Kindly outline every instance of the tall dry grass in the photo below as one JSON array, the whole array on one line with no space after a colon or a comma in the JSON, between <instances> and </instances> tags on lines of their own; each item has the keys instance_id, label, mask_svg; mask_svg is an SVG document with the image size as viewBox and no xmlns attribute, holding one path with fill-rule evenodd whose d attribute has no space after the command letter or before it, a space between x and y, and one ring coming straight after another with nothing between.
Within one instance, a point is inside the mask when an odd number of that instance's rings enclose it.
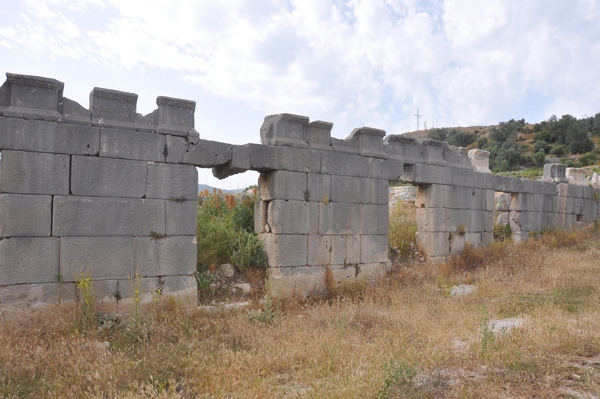
<instances>
[{"instance_id":1,"label":"tall dry grass","mask_svg":"<svg viewBox=\"0 0 600 399\"><path fill-rule=\"evenodd\" d=\"M404 265L377 286L357 285L319 302L272 301L271 311L279 313L269 324L249 317L247 310L185 311L172 301L163 301L150 310L146 340L131 341L122 327L81 332L77 327L73 308L61 305L48 312L26 312L16 317L8 316L0 323L0 397L110 398L514 398L599 397L600 365L600 248L598 232L548 233L521 245L501 245L480 251L471 250L445 264L434 266L419 263ZM522 327L494 333L488 321L510 317L523 317ZM465 282L477 285L475 293L453 299L448 288Z\"/></svg>"}]
</instances>

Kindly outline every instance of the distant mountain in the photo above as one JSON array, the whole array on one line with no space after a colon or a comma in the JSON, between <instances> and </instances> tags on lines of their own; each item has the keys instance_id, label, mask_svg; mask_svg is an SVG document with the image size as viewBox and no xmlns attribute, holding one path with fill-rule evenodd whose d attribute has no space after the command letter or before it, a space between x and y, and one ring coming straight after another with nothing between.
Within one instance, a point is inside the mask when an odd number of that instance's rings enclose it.
<instances>
[{"instance_id":1,"label":"distant mountain","mask_svg":"<svg viewBox=\"0 0 600 399\"><path fill-rule=\"evenodd\" d=\"M208 190L211 194L215 188L211 186L203 184L198 184L198 193ZM225 189L220 189L223 193L228 194L238 194L244 191L246 189L244 188L240 189L229 190Z\"/></svg>"}]
</instances>

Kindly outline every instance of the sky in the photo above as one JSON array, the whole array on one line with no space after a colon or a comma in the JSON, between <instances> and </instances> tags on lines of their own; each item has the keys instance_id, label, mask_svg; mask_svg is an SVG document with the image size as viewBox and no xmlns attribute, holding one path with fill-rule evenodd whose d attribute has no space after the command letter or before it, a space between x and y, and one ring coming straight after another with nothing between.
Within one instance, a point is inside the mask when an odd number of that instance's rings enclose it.
<instances>
[{"instance_id":1,"label":"sky","mask_svg":"<svg viewBox=\"0 0 600 399\"><path fill-rule=\"evenodd\" d=\"M521 118L532 123L567 114L580 118L600 113L600 0L349 0L0 0L0 71L49 77L65 82L64 95L88 108L91 89L99 87L137 93L137 111L145 115L156 108L156 96L169 96L196 101L195 126L201 138L237 144L260 143L260 127L266 114L291 113L334 123L332 136L345 139L355 127L369 126L385 130L390 135L426 128L485 125ZM233 189L255 184L259 175L253 171L218 182L207 168L199 171L199 183ZM417 127L417 110L421 116Z\"/></svg>"}]
</instances>

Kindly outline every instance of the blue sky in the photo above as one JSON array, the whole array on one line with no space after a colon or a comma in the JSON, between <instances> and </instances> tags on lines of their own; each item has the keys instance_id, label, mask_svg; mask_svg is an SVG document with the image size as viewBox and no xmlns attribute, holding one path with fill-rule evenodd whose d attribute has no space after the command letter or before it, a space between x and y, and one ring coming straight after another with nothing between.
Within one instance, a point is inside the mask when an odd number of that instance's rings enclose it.
<instances>
[{"instance_id":1,"label":"blue sky","mask_svg":"<svg viewBox=\"0 0 600 399\"><path fill-rule=\"evenodd\" d=\"M430 127L488 125L513 118L535 123L554 115L592 116L600 111L600 0L433 0L427 1L405 0L338 1L334 0L248 0L244 1L162 0L2 0L0 11L0 58L3 71L56 78L65 83L64 95L87 107L93 86L138 93L138 112L145 114L156 108L155 99L160 95L196 100L196 127L202 138L240 144L260 141L259 130L265 115L288 112L334 123L333 136L344 139L355 127L372 126L393 134L416 130L416 108ZM218 182L206 171L200 172L200 182L234 189L256 183L257 173L250 173Z\"/></svg>"}]
</instances>

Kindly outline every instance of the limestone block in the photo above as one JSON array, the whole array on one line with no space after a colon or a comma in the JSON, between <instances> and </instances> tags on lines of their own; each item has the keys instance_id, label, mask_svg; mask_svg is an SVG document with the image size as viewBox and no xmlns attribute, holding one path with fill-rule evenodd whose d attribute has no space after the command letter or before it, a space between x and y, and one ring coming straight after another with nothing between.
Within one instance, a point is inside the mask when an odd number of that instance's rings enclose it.
<instances>
[{"instance_id":1,"label":"limestone block","mask_svg":"<svg viewBox=\"0 0 600 399\"><path fill-rule=\"evenodd\" d=\"M586 173L586 169L580 168L568 168L570 167L566 168L566 177L570 185L571 184L582 186L587 186L587 182L585 177Z\"/></svg>"},{"instance_id":2,"label":"limestone block","mask_svg":"<svg viewBox=\"0 0 600 399\"><path fill-rule=\"evenodd\" d=\"M141 276L157 276L190 275L196 271L196 259L197 247L196 236L171 236L166 238L157 239L150 237L139 237L135 238L135 270Z\"/></svg>"},{"instance_id":3,"label":"limestone block","mask_svg":"<svg viewBox=\"0 0 600 399\"><path fill-rule=\"evenodd\" d=\"M263 247L268 256L268 266L273 267L302 266L307 266L307 256L308 252L307 247L308 240L306 235L290 235L268 234L260 234L260 239L263 240Z\"/></svg>"},{"instance_id":4,"label":"limestone block","mask_svg":"<svg viewBox=\"0 0 600 399\"><path fill-rule=\"evenodd\" d=\"M28 194L50 194L69 195L69 188L70 156L66 155L46 153L40 153L16 151L4 150L1 155L0 192Z\"/></svg>"},{"instance_id":5,"label":"limestone block","mask_svg":"<svg viewBox=\"0 0 600 399\"><path fill-rule=\"evenodd\" d=\"M548 182L541 182L543 186L543 194L548 196L553 196L558 195L558 189L557 184Z\"/></svg>"},{"instance_id":6,"label":"limestone block","mask_svg":"<svg viewBox=\"0 0 600 399\"><path fill-rule=\"evenodd\" d=\"M524 211L528 210L528 198L527 194L519 193L511 195L511 199L510 210L513 211Z\"/></svg>"},{"instance_id":7,"label":"limestone block","mask_svg":"<svg viewBox=\"0 0 600 399\"><path fill-rule=\"evenodd\" d=\"M58 81L53 79L35 76L21 75L6 73L7 79L5 84L10 87L9 102L9 106L3 110L2 114L8 117L12 117L32 119L39 119L53 121L62 121L62 116L60 112L62 107L62 98L64 83Z\"/></svg>"},{"instance_id":8,"label":"limestone block","mask_svg":"<svg viewBox=\"0 0 600 399\"><path fill-rule=\"evenodd\" d=\"M13 237L0 240L0 286L6 285L36 283L59 282L59 239L54 237Z\"/></svg>"},{"instance_id":9,"label":"limestone block","mask_svg":"<svg viewBox=\"0 0 600 399\"><path fill-rule=\"evenodd\" d=\"M460 224L465 228L467 232L481 232L485 230L485 220L484 216L486 212L485 211L477 210L463 209L459 211L460 213ZM459 230L463 230L460 227L459 225Z\"/></svg>"},{"instance_id":10,"label":"limestone block","mask_svg":"<svg viewBox=\"0 0 600 399\"><path fill-rule=\"evenodd\" d=\"M326 174L337 175L361 177L369 177L369 163L368 158L356 155L335 153L322 153L321 166L320 173Z\"/></svg>"},{"instance_id":11,"label":"limestone block","mask_svg":"<svg viewBox=\"0 0 600 399\"><path fill-rule=\"evenodd\" d=\"M493 179L493 175L487 173L475 172L474 175L474 187L477 188L491 190L493 191L494 189Z\"/></svg>"},{"instance_id":12,"label":"limestone block","mask_svg":"<svg viewBox=\"0 0 600 399\"><path fill-rule=\"evenodd\" d=\"M62 110L63 122L72 123L79 123L89 125L91 121L91 115L88 109L85 108L78 103L63 96L62 103Z\"/></svg>"},{"instance_id":13,"label":"limestone block","mask_svg":"<svg viewBox=\"0 0 600 399\"><path fill-rule=\"evenodd\" d=\"M331 264L331 257L332 247L331 243L333 236L327 235L316 235L308 235L308 265L312 266L316 266L320 265L323 266Z\"/></svg>"},{"instance_id":14,"label":"limestone block","mask_svg":"<svg viewBox=\"0 0 600 399\"><path fill-rule=\"evenodd\" d=\"M76 298L76 291L75 284L61 283L45 283L41 284L25 284L6 286L0 290L0 302L3 310L16 310L37 307L43 305L53 305L68 301L74 301Z\"/></svg>"},{"instance_id":15,"label":"limestone block","mask_svg":"<svg viewBox=\"0 0 600 399\"><path fill-rule=\"evenodd\" d=\"M55 196L53 200L53 218L52 235L61 237L72 236L88 237L99 236L150 236L152 232L159 234L165 234L165 201L161 200L109 198L97 197L71 197Z\"/></svg>"},{"instance_id":16,"label":"limestone block","mask_svg":"<svg viewBox=\"0 0 600 399\"><path fill-rule=\"evenodd\" d=\"M531 232L537 232L541 230L542 222L542 213L540 212L528 212L527 218L528 220L528 231Z\"/></svg>"},{"instance_id":17,"label":"limestone block","mask_svg":"<svg viewBox=\"0 0 600 399\"><path fill-rule=\"evenodd\" d=\"M548 182L559 183L564 183L568 182L566 175L566 166L562 164L552 163L554 164L544 164L544 171L542 181Z\"/></svg>"},{"instance_id":18,"label":"limestone block","mask_svg":"<svg viewBox=\"0 0 600 399\"><path fill-rule=\"evenodd\" d=\"M446 221L446 208L416 208L416 216L417 230L425 232L448 232ZM458 217L458 210L457 213L457 219ZM453 210L449 210L450 213Z\"/></svg>"},{"instance_id":19,"label":"limestone block","mask_svg":"<svg viewBox=\"0 0 600 399\"><path fill-rule=\"evenodd\" d=\"M446 186L445 193L445 207L453 209L462 209L485 210L487 207L487 199L486 190L456 186Z\"/></svg>"},{"instance_id":20,"label":"limestone block","mask_svg":"<svg viewBox=\"0 0 600 399\"><path fill-rule=\"evenodd\" d=\"M377 179L370 179L370 203L374 204L387 205L389 197L389 183L387 180Z\"/></svg>"},{"instance_id":21,"label":"limestone block","mask_svg":"<svg viewBox=\"0 0 600 399\"><path fill-rule=\"evenodd\" d=\"M582 188L583 194L583 198L586 199L593 199L594 195L595 189L589 186L583 186Z\"/></svg>"},{"instance_id":22,"label":"limestone block","mask_svg":"<svg viewBox=\"0 0 600 399\"><path fill-rule=\"evenodd\" d=\"M594 172L591 177L590 182L593 188L599 188L600 186L600 176L595 172Z\"/></svg>"},{"instance_id":23,"label":"limestone block","mask_svg":"<svg viewBox=\"0 0 600 399\"><path fill-rule=\"evenodd\" d=\"M177 200L168 200L165 204L165 212L166 234L175 236L179 235L184 236L195 236L197 227L197 211L198 201L196 200L185 201Z\"/></svg>"},{"instance_id":24,"label":"limestone block","mask_svg":"<svg viewBox=\"0 0 600 399\"><path fill-rule=\"evenodd\" d=\"M481 232L467 232L465 235L465 242L475 248L481 248L482 246L482 236Z\"/></svg>"},{"instance_id":25,"label":"limestone block","mask_svg":"<svg viewBox=\"0 0 600 399\"><path fill-rule=\"evenodd\" d=\"M167 163L180 163L184 162L185 157L188 153L190 145L187 138L180 137L169 135L165 135L166 155L165 159ZM185 162L186 163L194 163L192 162Z\"/></svg>"},{"instance_id":26,"label":"limestone block","mask_svg":"<svg viewBox=\"0 0 600 399\"><path fill-rule=\"evenodd\" d=\"M510 211L509 219L510 227L512 232L530 231L530 224L528 216L529 212Z\"/></svg>"},{"instance_id":27,"label":"limestone block","mask_svg":"<svg viewBox=\"0 0 600 399\"><path fill-rule=\"evenodd\" d=\"M308 144L311 149L328 150L332 150L331 139L331 131L333 124L329 122L319 121L313 121L308 124L307 135L306 139L307 139Z\"/></svg>"},{"instance_id":28,"label":"limestone block","mask_svg":"<svg viewBox=\"0 0 600 399\"><path fill-rule=\"evenodd\" d=\"M361 238L361 263L365 263L384 262L388 260L388 241L387 234L380 234L378 235L363 235Z\"/></svg>"},{"instance_id":29,"label":"limestone block","mask_svg":"<svg viewBox=\"0 0 600 399\"><path fill-rule=\"evenodd\" d=\"M352 146L357 146L361 155L369 157L386 158L387 156L383 143L383 139L386 134L384 130L367 127L362 127L353 130L349 136L345 140L354 144Z\"/></svg>"},{"instance_id":30,"label":"limestone block","mask_svg":"<svg viewBox=\"0 0 600 399\"><path fill-rule=\"evenodd\" d=\"M232 175L246 171L251 169L250 160L250 145L246 145L242 146L238 145L233 145L231 159L225 163L212 168L213 175L219 179L223 179ZM263 170L264 172L268 170Z\"/></svg>"},{"instance_id":31,"label":"limestone block","mask_svg":"<svg viewBox=\"0 0 600 399\"><path fill-rule=\"evenodd\" d=\"M105 314L116 314L118 311L118 299L120 296L118 280L110 279L112 280L96 280L92 282L93 286L93 291L95 295L97 310ZM81 294L78 290L77 294L79 302L81 300Z\"/></svg>"},{"instance_id":32,"label":"limestone block","mask_svg":"<svg viewBox=\"0 0 600 399\"><path fill-rule=\"evenodd\" d=\"M417 163L423 161L423 153L422 146L413 138L407 137L403 135L388 135L384 140L384 144L387 148L388 155L393 158L402 160L408 163Z\"/></svg>"},{"instance_id":33,"label":"limestone block","mask_svg":"<svg viewBox=\"0 0 600 399\"><path fill-rule=\"evenodd\" d=\"M346 265L361 263L361 235L333 235L331 239L331 265Z\"/></svg>"},{"instance_id":34,"label":"limestone block","mask_svg":"<svg viewBox=\"0 0 600 399\"><path fill-rule=\"evenodd\" d=\"M331 175L331 201L341 203L356 203L369 204L371 201L371 195L370 180L372 179L347 176Z\"/></svg>"},{"instance_id":35,"label":"limestone block","mask_svg":"<svg viewBox=\"0 0 600 399\"><path fill-rule=\"evenodd\" d=\"M421 142L422 152L424 159L423 161L426 163L431 164L445 165L446 163L443 156L444 150L449 145L445 142L436 140L426 139Z\"/></svg>"},{"instance_id":36,"label":"limestone block","mask_svg":"<svg viewBox=\"0 0 600 399\"><path fill-rule=\"evenodd\" d=\"M490 152L478 149L472 149L468 151L468 156L471 161L472 166L475 171L483 173L490 174L491 172L489 168L489 162Z\"/></svg>"},{"instance_id":37,"label":"limestone block","mask_svg":"<svg viewBox=\"0 0 600 399\"><path fill-rule=\"evenodd\" d=\"M595 201L591 200L583 200L582 203L582 215L583 213L582 221L587 222L594 222L596 219L595 214L596 216L596 210L597 204Z\"/></svg>"},{"instance_id":38,"label":"limestone block","mask_svg":"<svg viewBox=\"0 0 600 399\"><path fill-rule=\"evenodd\" d=\"M92 117L92 123L102 125L107 124L111 121L118 121L133 124L136 119L137 94L102 88L95 87L90 94L90 109Z\"/></svg>"},{"instance_id":39,"label":"limestone block","mask_svg":"<svg viewBox=\"0 0 600 399\"><path fill-rule=\"evenodd\" d=\"M362 234L362 215L361 204L330 203L319 203L319 234Z\"/></svg>"},{"instance_id":40,"label":"limestone block","mask_svg":"<svg viewBox=\"0 0 600 399\"><path fill-rule=\"evenodd\" d=\"M241 147L246 147L249 152L249 169L261 172L272 170L283 170L301 172L311 172L318 173L320 168L320 161L321 153L326 154L326 152L283 146L268 146L253 144L249 144ZM236 159L235 147L232 162Z\"/></svg>"},{"instance_id":41,"label":"limestone block","mask_svg":"<svg viewBox=\"0 0 600 399\"><path fill-rule=\"evenodd\" d=\"M308 173L308 186L309 200L311 201L326 202L330 200L331 196L331 175ZM261 192L262 195L262 189Z\"/></svg>"},{"instance_id":42,"label":"limestone block","mask_svg":"<svg viewBox=\"0 0 600 399\"><path fill-rule=\"evenodd\" d=\"M307 173L283 171L262 172L259 177L260 196L262 200L267 201L275 199L288 200L307 201L309 200L320 201L323 199L317 195L313 198L313 193L308 189L307 180Z\"/></svg>"},{"instance_id":43,"label":"limestone block","mask_svg":"<svg viewBox=\"0 0 600 399\"><path fill-rule=\"evenodd\" d=\"M428 257L445 256L450 255L450 247L449 236L447 232L423 232L417 231L416 236L417 246L426 253Z\"/></svg>"},{"instance_id":44,"label":"limestone block","mask_svg":"<svg viewBox=\"0 0 600 399\"><path fill-rule=\"evenodd\" d=\"M270 228L267 224L267 217L268 201L259 201L255 202L254 211L254 230L256 234L265 233L269 233L271 232Z\"/></svg>"},{"instance_id":45,"label":"limestone block","mask_svg":"<svg viewBox=\"0 0 600 399\"><path fill-rule=\"evenodd\" d=\"M446 230L440 230L438 231L455 232L461 229L461 218L460 216L461 210L457 209L446 209Z\"/></svg>"},{"instance_id":46,"label":"limestone block","mask_svg":"<svg viewBox=\"0 0 600 399\"><path fill-rule=\"evenodd\" d=\"M404 163L395 159L391 159L369 158L369 177L376 179L382 179L388 181L396 181L401 179L404 174Z\"/></svg>"},{"instance_id":47,"label":"limestone block","mask_svg":"<svg viewBox=\"0 0 600 399\"><path fill-rule=\"evenodd\" d=\"M569 197L578 198L582 198L583 196L583 188L581 185L569 184L567 190L567 194Z\"/></svg>"},{"instance_id":48,"label":"limestone block","mask_svg":"<svg viewBox=\"0 0 600 399\"><path fill-rule=\"evenodd\" d=\"M7 149L51 153L87 155L97 155L99 151L99 145L100 129L92 126L68 124L10 118L0 118L0 149Z\"/></svg>"},{"instance_id":49,"label":"limestone block","mask_svg":"<svg viewBox=\"0 0 600 399\"><path fill-rule=\"evenodd\" d=\"M146 304L151 302L153 298L158 296L159 289L162 284L160 278L154 277L143 277L135 278L133 275L125 279L121 279L117 281L117 288L119 297L118 310L119 313L127 313L132 311L134 307L131 298L133 298L134 294L138 296L140 304ZM107 289L105 296L110 299L111 289L114 289L112 285L114 280L108 280ZM135 293L136 289L139 293Z\"/></svg>"},{"instance_id":50,"label":"limestone block","mask_svg":"<svg viewBox=\"0 0 600 399\"><path fill-rule=\"evenodd\" d=\"M385 278L388 272L391 271L391 262L379 262L375 263L365 263L361 264L358 268L358 272L356 276L357 279L372 282Z\"/></svg>"},{"instance_id":51,"label":"limestone block","mask_svg":"<svg viewBox=\"0 0 600 399\"><path fill-rule=\"evenodd\" d=\"M512 196L510 193L496 192L495 193L495 210L500 211L509 211L510 209L511 200Z\"/></svg>"},{"instance_id":52,"label":"limestone block","mask_svg":"<svg viewBox=\"0 0 600 399\"><path fill-rule=\"evenodd\" d=\"M359 155L358 141L341 140L333 137L331 139L331 145L335 153L341 154L343 153L348 154L352 154Z\"/></svg>"},{"instance_id":53,"label":"limestone block","mask_svg":"<svg viewBox=\"0 0 600 399\"><path fill-rule=\"evenodd\" d=\"M389 214L389 210L387 205L364 205L362 208L363 213L362 220L362 234L388 234Z\"/></svg>"},{"instance_id":54,"label":"limestone block","mask_svg":"<svg viewBox=\"0 0 600 399\"><path fill-rule=\"evenodd\" d=\"M225 164L231 160L233 155L233 145L214 141L204 140L200 140L194 145L190 146L188 153L186 153L183 159L185 163L194 165L200 167L212 167Z\"/></svg>"},{"instance_id":55,"label":"limestone block","mask_svg":"<svg viewBox=\"0 0 600 399\"><path fill-rule=\"evenodd\" d=\"M496 205L495 204L495 192L492 190L484 190L484 191L486 202L485 210L490 211L496 210L495 209Z\"/></svg>"},{"instance_id":56,"label":"limestone block","mask_svg":"<svg viewBox=\"0 0 600 399\"><path fill-rule=\"evenodd\" d=\"M158 96L156 102L158 109L158 125L157 132L160 133L183 136L187 136L189 131L194 129L194 114L196 105L195 101L186 100L162 96Z\"/></svg>"},{"instance_id":57,"label":"limestone block","mask_svg":"<svg viewBox=\"0 0 600 399\"><path fill-rule=\"evenodd\" d=\"M452 170L452 185L456 186L467 187L475 187L475 172L465 169L461 169L455 168L457 169Z\"/></svg>"},{"instance_id":58,"label":"limestone block","mask_svg":"<svg viewBox=\"0 0 600 399\"><path fill-rule=\"evenodd\" d=\"M451 254L455 254L461 252L464 248L466 244L466 238L465 234L453 234L449 236L448 241L450 248L449 250Z\"/></svg>"},{"instance_id":59,"label":"limestone block","mask_svg":"<svg viewBox=\"0 0 600 399\"><path fill-rule=\"evenodd\" d=\"M181 303L182 307L187 308L195 308L198 304L198 289L196 280L194 276L166 276L159 279L162 295L169 295L173 297Z\"/></svg>"},{"instance_id":60,"label":"limestone block","mask_svg":"<svg viewBox=\"0 0 600 399\"><path fill-rule=\"evenodd\" d=\"M404 174L401 180L418 184L439 184L448 185L452 184L452 174L454 170L450 168L442 166L422 164L414 164L410 165L404 164Z\"/></svg>"},{"instance_id":61,"label":"limestone block","mask_svg":"<svg viewBox=\"0 0 600 399\"><path fill-rule=\"evenodd\" d=\"M31 195L9 194L0 194L0 237L6 237L27 236L31 237L38 236L49 236L51 231L52 197L48 195Z\"/></svg>"},{"instance_id":62,"label":"limestone block","mask_svg":"<svg viewBox=\"0 0 600 399\"><path fill-rule=\"evenodd\" d=\"M494 239L493 232L484 232L482 233L481 234L481 245L482 247L486 247L490 245L494 242Z\"/></svg>"},{"instance_id":63,"label":"limestone block","mask_svg":"<svg viewBox=\"0 0 600 399\"><path fill-rule=\"evenodd\" d=\"M447 186L435 184L428 184L424 185L418 185L417 196L415 202L415 206L419 208L421 207L432 208L442 208L446 206L446 188Z\"/></svg>"},{"instance_id":64,"label":"limestone block","mask_svg":"<svg viewBox=\"0 0 600 399\"><path fill-rule=\"evenodd\" d=\"M72 195L91 196L124 197L141 198L146 195L147 162L143 161L139 161L116 159L93 157L72 156L71 191Z\"/></svg>"},{"instance_id":65,"label":"limestone block","mask_svg":"<svg viewBox=\"0 0 600 399\"><path fill-rule=\"evenodd\" d=\"M493 232L494 228L494 212L492 211L482 211L483 215L484 223L484 232Z\"/></svg>"},{"instance_id":66,"label":"limestone block","mask_svg":"<svg viewBox=\"0 0 600 399\"><path fill-rule=\"evenodd\" d=\"M146 132L140 132L128 130L102 128L100 132L100 157L118 158L151 161L164 162L165 158L165 138L163 135Z\"/></svg>"},{"instance_id":67,"label":"limestone block","mask_svg":"<svg viewBox=\"0 0 600 399\"><path fill-rule=\"evenodd\" d=\"M269 201L267 212L267 222L270 227L272 233L279 234L316 234L318 231L319 218L318 203L314 202L278 200Z\"/></svg>"},{"instance_id":68,"label":"limestone block","mask_svg":"<svg viewBox=\"0 0 600 399\"><path fill-rule=\"evenodd\" d=\"M150 198L188 200L193 200L197 199L198 193L198 177L197 170L194 166L190 165L162 164L156 163L148 163L147 179L146 186L146 198Z\"/></svg>"},{"instance_id":69,"label":"limestone block","mask_svg":"<svg viewBox=\"0 0 600 399\"><path fill-rule=\"evenodd\" d=\"M60 272L62 281L75 281L82 276L94 279L113 279L133 277L134 273L134 237L62 237L60 241Z\"/></svg>"},{"instance_id":70,"label":"limestone block","mask_svg":"<svg viewBox=\"0 0 600 399\"><path fill-rule=\"evenodd\" d=\"M558 195L561 196L569 196L569 185L565 183L559 183L558 185L557 183Z\"/></svg>"},{"instance_id":71,"label":"limestone block","mask_svg":"<svg viewBox=\"0 0 600 399\"><path fill-rule=\"evenodd\" d=\"M309 117L290 114L279 114L266 116L260 130L261 143L266 145L279 146L287 146L303 148L308 148L307 137L307 133L309 122Z\"/></svg>"}]
</instances>

